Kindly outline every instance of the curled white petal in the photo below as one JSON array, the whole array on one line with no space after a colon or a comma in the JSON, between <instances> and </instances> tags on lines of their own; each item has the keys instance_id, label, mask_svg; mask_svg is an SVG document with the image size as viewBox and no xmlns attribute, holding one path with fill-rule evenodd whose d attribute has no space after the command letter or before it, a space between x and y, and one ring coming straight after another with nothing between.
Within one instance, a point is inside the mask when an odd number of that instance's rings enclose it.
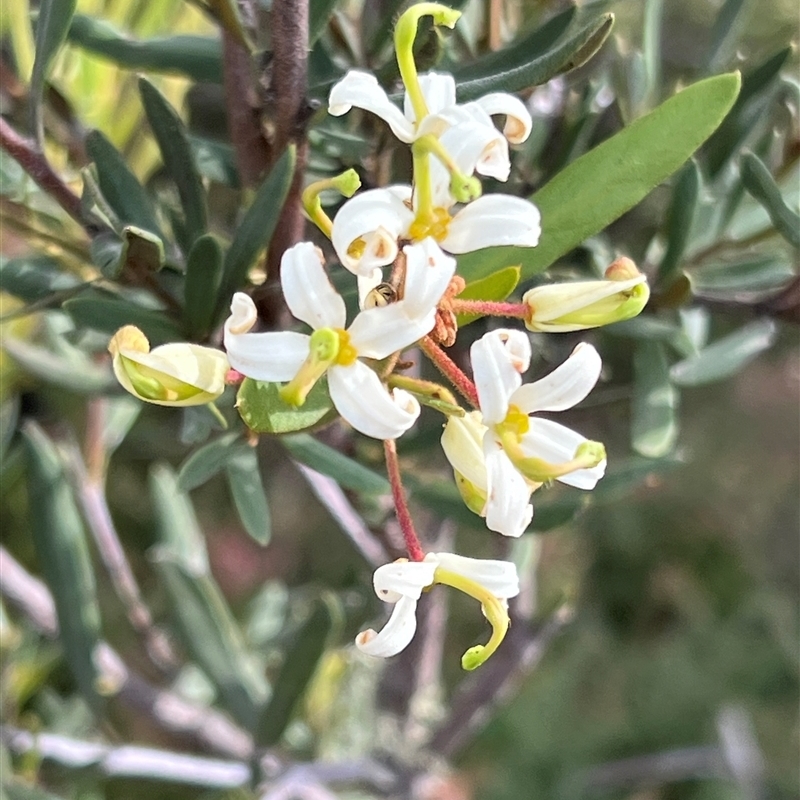
<instances>
[{"instance_id":1,"label":"curled white petal","mask_svg":"<svg viewBox=\"0 0 800 800\"><path fill-rule=\"evenodd\" d=\"M502 181L507 181L510 171L510 164L507 139L494 127L489 118L476 107L471 117L450 127L440 135L440 142L454 160L462 172L471 175L473 172Z\"/></svg>"},{"instance_id":2,"label":"curled white petal","mask_svg":"<svg viewBox=\"0 0 800 800\"><path fill-rule=\"evenodd\" d=\"M246 294L239 292L232 297L231 314L226 321L224 328L224 342L229 363L234 369L251 378L266 381L290 381L296 374L309 352L309 336L294 332L249 333L255 323L257 315L252 299Z\"/></svg>"},{"instance_id":3,"label":"curled white petal","mask_svg":"<svg viewBox=\"0 0 800 800\"><path fill-rule=\"evenodd\" d=\"M508 561L470 558L450 553L428 553L425 558L425 562L429 562L449 571L457 574L476 582L496 597L506 599L516 596L519 592L519 580L516 567L513 563Z\"/></svg>"},{"instance_id":4,"label":"curled white petal","mask_svg":"<svg viewBox=\"0 0 800 800\"><path fill-rule=\"evenodd\" d=\"M456 104L456 90L454 77L448 73L429 72L418 76L420 88L430 115L437 113ZM404 100L404 107L405 115L411 122L416 122L416 118L410 98L406 92Z\"/></svg>"},{"instance_id":5,"label":"curled white petal","mask_svg":"<svg viewBox=\"0 0 800 800\"><path fill-rule=\"evenodd\" d=\"M359 650L369 655L377 657L390 657L402 651L412 640L416 630L416 612L417 600L411 597L403 596L394 605L390 619L379 633L371 628L358 634L355 643Z\"/></svg>"},{"instance_id":6,"label":"curled white petal","mask_svg":"<svg viewBox=\"0 0 800 800\"><path fill-rule=\"evenodd\" d=\"M386 602L397 602L401 596L411 597L418 600L423 589L431 585L434 579L435 564L423 562L403 561L397 561L392 563L383 565L377 568L373 575L373 586L378 597Z\"/></svg>"},{"instance_id":7,"label":"curled white petal","mask_svg":"<svg viewBox=\"0 0 800 800\"><path fill-rule=\"evenodd\" d=\"M332 401L338 412L353 428L370 437L384 440L398 438L413 425L420 413L419 402L407 392L397 389L390 393L383 385L375 372L365 364L357 361L349 366L336 366L328 369L328 386Z\"/></svg>"},{"instance_id":8,"label":"curled white petal","mask_svg":"<svg viewBox=\"0 0 800 800\"><path fill-rule=\"evenodd\" d=\"M531 247L537 246L541 232L541 217L535 205L524 199L502 194L487 194L466 205L456 213L449 225L447 235L440 245L447 251L458 254L493 246L508 245Z\"/></svg>"},{"instance_id":9,"label":"curled white petal","mask_svg":"<svg viewBox=\"0 0 800 800\"><path fill-rule=\"evenodd\" d=\"M507 536L518 537L526 530L532 519L533 507L530 503L531 489L523 476L519 473L490 432L484 437L484 450L487 478L487 499L484 511L487 527L491 530Z\"/></svg>"},{"instance_id":10,"label":"curled white petal","mask_svg":"<svg viewBox=\"0 0 800 800\"><path fill-rule=\"evenodd\" d=\"M581 402L591 391L599 378L602 367L601 357L593 346L587 343L579 343L568 359L548 375L532 383L523 385L512 395L510 402L516 405L524 412L528 414L540 411L559 411L571 408Z\"/></svg>"},{"instance_id":11,"label":"curled white petal","mask_svg":"<svg viewBox=\"0 0 800 800\"><path fill-rule=\"evenodd\" d=\"M490 93L474 101L490 116L501 114L507 116L503 132L509 142L517 144L526 140L530 134L532 126L531 116L523 102L516 97L507 93Z\"/></svg>"},{"instance_id":12,"label":"curled white petal","mask_svg":"<svg viewBox=\"0 0 800 800\"><path fill-rule=\"evenodd\" d=\"M424 316L411 316L403 300L385 306L367 309L359 313L348 330L350 342L360 357L380 359L409 346L423 337L433 328L435 320L435 311L432 307Z\"/></svg>"},{"instance_id":13,"label":"curled white petal","mask_svg":"<svg viewBox=\"0 0 800 800\"><path fill-rule=\"evenodd\" d=\"M521 373L527 369L530 359L530 344L527 336L523 332L510 329L499 329L487 333L471 346L471 357L475 384L478 394L481 412L485 423L491 425L499 423L506 417L510 397L522 384Z\"/></svg>"},{"instance_id":14,"label":"curled white petal","mask_svg":"<svg viewBox=\"0 0 800 800\"><path fill-rule=\"evenodd\" d=\"M444 430L441 440L442 447L447 458L453 468L479 489L485 492L487 488L487 480L486 467L483 445L484 436L487 430L486 426L481 423L480 412L473 412L462 417L450 416Z\"/></svg>"},{"instance_id":15,"label":"curled white petal","mask_svg":"<svg viewBox=\"0 0 800 800\"><path fill-rule=\"evenodd\" d=\"M574 458L577 448L587 440L583 436L567 427L545 419L531 418L528 432L521 437L520 444L526 456L540 458L555 464L567 462ZM591 490L604 475L607 462L604 460L594 468L577 470L559 478L560 482L580 489Z\"/></svg>"},{"instance_id":16,"label":"curled white petal","mask_svg":"<svg viewBox=\"0 0 800 800\"><path fill-rule=\"evenodd\" d=\"M414 218L414 213L404 200L411 197L411 187L390 187L385 189L375 189L357 194L343 205L334 218L331 237L333 246L342 264L352 272L366 276L373 274L374 269L391 264L398 254L397 239L406 233Z\"/></svg>"},{"instance_id":17,"label":"curled white petal","mask_svg":"<svg viewBox=\"0 0 800 800\"><path fill-rule=\"evenodd\" d=\"M344 301L332 285L324 268L322 255L319 249L311 242L300 242L287 250L282 257L281 266L281 283L286 303L293 315L315 329L324 328L343 328L346 321L346 310Z\"/></svg>"},{"instance_id":18,"label":"curled white petal","mask_svg":"<svg viewBox=\"0 0 800 800\"><path fill-rule=\"evenodd\" d=\"M457 261L444 253L433 238L429 237L419 243L406 246L403 250L406 257L406 270L403 302L408 313L412 316L424 317L437 306L455 273Z\"/></svg>"},{"instance_id":19,"label":"curled white petal","mask_svg":"<svg viewBox=\"0 0 800 800\"><path fill-rule=\"evenodd\" d=\"M359 274L357 277L359 303L359 308L363 310L366 297L372 289L379 285L383 280L383 273L381 268L375 268L370 274L366 275Z\"/></svg>"},{"instance_id":20,"label":"curled white petal","mask_svg":"<svg viewBox=\"0 0 800 800\"><path fill-rule=\"evenodd\" d=\"M396 137L406 143L412 142L415 134L413 123L391 101L373 74L352 69L332 88L329 97L328 112L334 116L340 116L350 111L352 107L360 108L375 114L387 123Z\"/></svg>"}]
</instances>

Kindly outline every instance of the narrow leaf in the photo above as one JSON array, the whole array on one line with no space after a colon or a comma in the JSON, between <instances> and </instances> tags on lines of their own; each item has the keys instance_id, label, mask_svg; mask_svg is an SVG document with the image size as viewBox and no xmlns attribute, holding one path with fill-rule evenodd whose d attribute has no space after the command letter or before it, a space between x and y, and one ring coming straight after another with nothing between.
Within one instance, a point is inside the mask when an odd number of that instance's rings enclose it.
<instances>
[{"instance_id":1,"label":"narrow leaf","mask_svg":"<svg viewBox=\"0 0 800 800\"><path fill-rule=\"evenodd\" d=\"M130 170L121 155L111 143L100 131L94 130L87 135L85 141L87 152L96 165L99 187L105 199L123 223L131 224L157 235L161 234L150 199L145 190Z\"/></svg>"},{"instance_id":2,"label":"narrow leaf","mask_svg":"<svg viewBox=\"0 0 800 800\"><path fill-rule=\"evenodd\" d=\"M309 23L308 44L311 48L326 29L329 20L337 4L338 0L310 0L309 7Z\"/></svg>"},{"instance_id":3,"label":"narrow leaf","mask_svg":"<svg viewBox=\"0 0 800 800\"><path fill-rule=\"evenodd\" d=\"M327 380L323 378L312 389L302 407L296 407L285 402L279 395L280 384L257 381L247 378L242 383L237 394L237 410L248 428L257 433L284 434L307 430L328 420L335 414L327 387Z\"/></svg>"},{"instance_id":4,"label":"narrow leaf","mask_svg":"<svg viewBox=\"0 0 800 800\"><path fill-rule=\"evenodd\" d=\"M632 415L632 442L634 450L641 455L651 458L659 458L669 453L674 446L678 431L676 416L679 394L670 382L668 360L663 344L652 341L639 341L634 354L634 389Z\"/></svg>"},{"instance_id":5,"label":"narrow leaf","mask_svg":"<svg viewBox=\"0 0 800 800\"><path fill-rule=\"evenodd\" d=\"M199 82L222 83L222 46L219 38L190 35L180 35L139 40L121 32L110 23L78 13L72 21L68 36L70 41L88 51L107 58L123 67L151 72L179 73Z\"/></svg>"},{"instance_id":6,"label":"narrow leaf","mask_svg":"<svg viewBox=\"0 0 800 800\"><path fill-rule=\"evenodd\" d=\"M717 127L733 104L739 90L740 80L737 72L703 80L688 87L566 167L531 198L541 211L543 232L537 248L495 248L469 254L459 259L460 273L469 281L485 276L509 264L521 264L522 280L543 271L558 258L600 231L643 199L652 189L679 168Z\"/></svg>"},{"instance_id":7,"label":"narrow leaf","mask_svg":"<svg viewBox=\"0 0 800 800\"><path fill-rule=\"evenodd\" d=\"M187 458L180 467L178 474L178 483L181 491L187 492L203 484L220 471L233 456L247 446L242 441L239 433L232 432L224 435L198 449Z\"/></svg>"},{"instance_id":8,"label":"narrow leaf","mask_svg":"<svg viewBox=\"0 0 800 800\"><path fill-rule=\"evenodd\" d=\"M748 152L743 154L740 161L741 175L743 183L748 192L764 207L778 232L795 248L800 248L800 216L787 205L774 179L765 165L755 154Z\"/></svg>"},{"instance_id":9,"label":"narrow leaf","mask_svg":"<svg viewBox=\"0 0 800 800\"><path fill-rule=\"evenodd\" d=\"M471 299L500 302L506 299L514 290L519 282L521 269L517 266L511 266L504 269L499 270L491 275L468 284L458 297L458 299ZM480 318L480 314L458 314L457 323L460 328Z\"/></svg>"},{"instance_id":10,"label":"narrow leaf","mask_svg":"<svg viewBox=\"0 0 800 800\"><path fill-rule=\"evenodd\" d=\"M6 260L0 263L0 290L7 292L27 302L42 300L53 293L71 290L81 285L81 281L73 275L63 270L55 260L47 256L31 255Z\"/></svg>"},{"instance_id":11,"label":"narrow leaf","mask_svg":"<svg viewBox=\"0 0 800 800\"><path fill-rule=\"evenodd\" d=\"M95 683L98 676L93 657L100 635L100 617L91 562L82 521L55 445L35 423L27 422L22 429L27 453L29 508L32 533L40 567L52 593L58 617L60 638L66 661L85 699L96 709L101 703Z\"/></svg>"},{"instance_id":12,"label":"narrow leaf","mask_svg":"<svg viewBox=\"0 0 800 800\"><path fill-rule=\"evenodd\" d=\"M334 478L343 487L368 493L385 494L391 490L388 480L307 434L293 434L282 437L281 443L285 445L293 457L302 463L319 472Z\"/></svg>"},{"instance_id":13,"label":"narrow leaf","mask_svg":"<svg viewBox=\"0 0 800 800\"><path fill-rule=\"evenodd\" d=\"M600 16L583 27L580 31L552 50L515 67L498 71L486 76L457 83L457 96L460 103L473 100L487 93L498 91L514 92L524 90L534 86L541 85L557 75L565 73L583 65L599 50L608 36L614 24L614 15L609 13Z\"/></svg>"},{"instance_id":14,"label":"narrow leaf","mask_svg":"<svg viewBox=\"0 0 800 800\"><path fill-rule=\"evenodd\" d=\"M643 40L642 49L646 84L645 93L647 108L653 107L658 99L658 94L661 87L661 41L663 10L664 0L646 0L644 11Z\"/></svg>"},{"instance_id":15,"label":"narrow leaf","mask_svg":"<svg viewBox=\"0 0 800 800\"><path fill-rule=\"evenodd\" d=\"M222 274L223 255L219 242L211 233L197 239L188 254L184 287L184 321L191 337L197 339L203 338L209 331L213 323L213 315Z\"/></svg>"},{"instance_id":16,"label":"narrow leaf","mask_svg":"<svg viewBox=\"0 0 800 800\"><path fill-rule=\"evenodd\" d=\"M177 187L185 217L189 240L193 242L206 231L207 221L205 195L201 179L194 158L185 127L180 117L157 88L145 78L139 78L139 89L146 115L159 147L165 168Z\"/></svg>"},{"instance_id":17,"label":"narrow leaf","mask_svg":"<svg viewBox=\"0 0 800 800\"><path fill-rule=\"evenodd\" d=\"M773 292L785 285L795 276L795 270L787 257L777 253L768 253L761 255L754 255L737 261L703 265L688 274L694 294L705 298L743 302L752 301L753 297Z\"/></svg>"},{"instance_id":18,"label":"narrow leaf","mask_svg":"<svg viewBox=\"0 0 800 800\"><path fill-rule=\"evenodd\" d=\"M712 42L707 55L707 71L712 73L723 67L728 60L730 52L733 48L743 20L742 11L748 0L725 0L716 17L711 34Z\"/></svg>"},{"instance_id":19,"label":"narrow leaf","mask_svg":"<svg viewBox=\"0 0 800 800\"><path fill-rule=\"evenodd\" d=\"M676 276L689 240L699 198L701 183L700 171L694 159L690 159L678 175L667 214L667 248L659 266L658 279L665 286Z\"/></svg>"},{"instance_id":20,"label":"narrow leaf","mask_svg":"<svg viewBox=\"0 0 800 800\"><path fill-rule=\"evenodd\" d=\"M226 474L234 503L243 526L250 536L260 544L264 546L269 543L271 535L270 511L259 467L256 449L248 447L239 449L225 464Z\"/></svg>"},{"instance_id":21,"label":"narrow leaf","mask_svg":"<svg viewBox=\"0 0 800 800\"><path fill-rule=\"evenodd\" d=\"M295 149L291 145L283 154L257 192L253 201L237 230L224 260L223 274L217 307L218 314L224 312L233 293L245 283L248 272L259 253L270 241L276 225L293 176L295 165Z\"/></svg>"},{"instance_id":22,"label":"narrow leaf","mask_svg":"<svg viewBox=\"0 0 800 800\"><path fill-rule=\"evenodd\" d=\"M696 356L674 364L669 372L672 382L680 386L695 386L722 380L736 373L763 351L772 346L777 334L777 325L771 320L763 319L751 323L709 345Z\"/></svg>"}]
</instances>

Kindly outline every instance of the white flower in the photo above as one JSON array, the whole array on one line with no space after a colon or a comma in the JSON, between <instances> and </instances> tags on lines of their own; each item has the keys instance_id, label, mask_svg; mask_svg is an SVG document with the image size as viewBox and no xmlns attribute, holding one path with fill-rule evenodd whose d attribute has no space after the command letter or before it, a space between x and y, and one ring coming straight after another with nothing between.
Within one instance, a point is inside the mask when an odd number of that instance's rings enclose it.
<instances>
[{"instance_id":1,"label":"white flower","mask_svg":"<svg viewBox=\"0 0 800 800\"><path fill-rule=\"evenodd\" d=\"M374 370L358 359L382 359L413 344L431 330L435 321L436 306L455 271L455 260L443 254L432 239L420 244L406 246L407 275L415 291L402 301L360 312L347 330L345 304L328 279L319 250L311 243L303 242L287 250L282 259L281 282L287 304L294 316L310 325L314 332L310 335L296 332L250 333L256 319L255 306L247 294L235 293L231 307L231 315L225 323L224 341L231 366L248 377L263 381L291 381L280 391L285 400L299 406L317 380L326 373L332 402L343 418L365 435L381 439L396 439L413 424L419 413L419 404L413 396L401 389L387 390Z\"/></svg>"},{"instance_id":2,"label":"white flower","mask_svg":"<svg viewBox=\"0 0 800 800\"><path fill-rule=\"evenodd\" d=\"M592 490L605 471L606 463L604 447L553 421L528 416L537 412L566 410L581 402L593 388L600 374L601 358L590 344L579 344L565 363L542 379L523 386L521 376L530 364L530 344L526 334L513 330L496 330L485 335L471 346L471 357L482 420L450 417L442 439L443 448L454 470L487 496L483 514L490 529L511 536L520 536L532 519L533 509L529 502L531 492L543 482L554 479L581 489Z\"/></svg>"},{"instance_id":3,"label":"white flower","mask_svg":"<svg viewBox=\"0 0 800 800\"><path fill-rule=\"evenodd\" d=\"M473 669L485 661L501 642L508 628L507 600L519 594L519 582L515 566L512 562L468 558L449 553L428 553L422 562L399 561L379 567L374 573L373 583L377 596L385 602L395 604L390 619L379 633L371 629L361 632L356 639L357 648L370 656L387 657L400 653L410 642L416 630L416 606L423 590L437 583L453 586L478 600L493 629L492 637L487 645L479 645L467 651L461 662L466 669Z\"/></svg>"},{"instance_id":4,"label":"white flower","mask_svg":"<svg viewBox=\"0 0 800 800\"><path fill-rule=\"evenodd\" d=\"M171 343L159 346L152 350L144 333L134 326L128 325L117 331L109 342L108 349L112 356L114 373L121 385L130 393L139 399L156 405L180 407L211 403L222 394L225 388L225 379L229 366L225 354L218 350L189 343Z\"/></svg>"}]
</instances>

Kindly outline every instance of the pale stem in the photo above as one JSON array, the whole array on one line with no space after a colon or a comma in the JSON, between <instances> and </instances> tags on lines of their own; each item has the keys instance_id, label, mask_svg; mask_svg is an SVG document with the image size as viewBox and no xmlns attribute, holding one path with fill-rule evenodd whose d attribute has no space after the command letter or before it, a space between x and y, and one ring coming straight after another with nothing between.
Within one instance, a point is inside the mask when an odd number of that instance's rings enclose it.
<instances>
[{"instance_id":1,"label":"pale stem","mask_svg":"<svg viewBox=\"0 0 800 800\"><path fill-rule=\"evenodd\" d=\"M473 382L430 337L426 336L419 343L422 350L437 368L443 374L474 408L479 409L479 403L477 391Z\"/></svg>"}]
</instances>

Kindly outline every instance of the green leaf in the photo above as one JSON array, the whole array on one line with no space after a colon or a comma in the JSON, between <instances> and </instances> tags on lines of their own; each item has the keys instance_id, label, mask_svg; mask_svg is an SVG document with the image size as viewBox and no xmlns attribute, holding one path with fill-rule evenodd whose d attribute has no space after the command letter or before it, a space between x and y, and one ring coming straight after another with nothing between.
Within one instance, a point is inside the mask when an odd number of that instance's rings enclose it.
<instances>
[{"instance_id":1,"label":"green leaf","mask_svg":"<svg viewBox=\"0 0 800 800\"><path fill-rule=\"evenodd\" d=\"M639 202L655 187L684 163L720 123L736 98L740 83L739 74L732 73L703 80L688 87L566 167L531 198L542 214L542 238L537 248L508 247L479 251L459 258L460 272L468 281L485 276L508 264L521 264L523 280L543 271L557 259L603 229Z\"/></svg>"},{"instance_id":2,"label":"green leaf","mask_svg":"<svg viewBox=\"0 0 800 800\"><path fill-rule=\"evenodd\" d=\"M141 276L160 271L164 263L164 246L162 240L157 236L134 226L126 226L123 230L123 241L121 254L122 270L126 276Z\"/></svg>"},{"instance_id":3,"label":"green leaf","mask_svg":"<svg viewBox=\"0 0 800 800\"><path fill-rule=\"evenodd\" d=\"M263 382L245 378L238 391L236 407L247 427L257 433L278 434L296 433L323 423L333 417L335 413L327 388L327 382L324 378L315 384L302 406L298 407L286 403L279 395L280 384Z\"/></svg>"},{"instance_id":4,"label":"green leaf","mask_svg":"<svg viewBox=\"0 0 800 800\"><path fill-rule=\"evenodd\" d=\"M123 223L130 224L162 237L149 196L126 164L122 156L105 136L100 131L94 130L87 134L85 143L88 155L95 163L97 171L99 187L105 199Z\"/></svg>"},{"instance_id":5,"label":"green leaf","mask_svg":"<svg viewBox=\"0 0 800 800\"><path fill-rule=\"evenodd\" d=\"M208 334L213 323L213 317L221 279L223 258L219 241L210 233L197 239L191 249L187 258L186 273L184 285L184 320L191 338L199 339Z\"/></svg>"},{"instance_id":6,"label":"green leaf","mask_svg":"<svg viewBox=\"0 0 800 800\"><path fill-rule=\"evenodd\" d=\"M662 82L661 77L661 45L663 10L664 0L646 0L644 10L642 51L645 79L645 100L647 109L653 107L657 101Z\"/></svg>"},{"instance_id":7,"label":"green leaf","mask_svg":"<svg viewBox=\"0 0 800 800\"><path fill-rule=\"evenodd\" d=\"M788 207L774 179L765 165L756 155L750 152L745 152L740 159L741 176L743 183L748 192L765 208L776 230L795 248L800 248L800 216Z\"/></svg>"},{"instance_id":8,"label":"green leaf","mask_svg":"<svg viewBox=\"0 0 800 800\"><path fill-rule=\"evenodd\" d=\"M219 38L190 35L180 35L142 40L138 40L120 31L110 23L78 13L73 19L68 35L70 42L98 55L103 56L124 67L134 70L183 74L195 81L221 84L223 79L221 42Z\"/></svg>"},{"instance_id":9,"label":"green leaf","mask_svg":"<svg viewBox=\"0 0 800 800\"><path fill-rule=\"evenodd\" d=\"M777 326L772 320L763 319L751 323L736 331L716 341L704 349L696 356L674 364L670 371L670 380L679 386L695 386L722 380L736 373L762 352L772 346L777 334Z\"/></svg>"},{"instance_id":10,"label":"green leaf","mask_svg":"<svg viewBox=\"0 0 800 800\"><path fill-rule=\"evenodd\" d=\"M232 432L222 436L198 449L185 460L179 469L178 476L178 482L181 491L187 492L203 484L223 469L228 460L245 448L250 448L242 440L241 435L237 432Z\"/></svg>"},{"instance_id":11,"label":"green leaf","mask_svg":"<svg viewBox=\"0 0 800 800\"><path fill-rule=\"evenodd\" d=\"M226 474L232 497L240 519L247 533L261 545L265 546L269 543L271 535L271 524L269 507L263 484L256 451L253 447L239 449L225 464Z\"/></svg>"},{"instance_id":12,"label":"green leaf","mask_svg":"<svg viewBox=\"0 0 800 800\"><path fill-rule=\"evenodd\" d=\"M106 391L116 384L108 368L100 365L73 348L74 358L65 358L63 354L54 352L26 341L8 336L3 336L3 349L28 373L45 382L73 392L94 394Z\"/></svg>"},{"instance_id":13,"label":"green leaf","mask_svg":"<svg viewBox=\"0 0 800 800\"><path fill-rule=\"evenodd\" d=\"M700 296L713 299L745 301L752 296L772 292L787 284L795 275L795 271L788 258L776 253L768 253L761 255L755 255L733 262L726 262L705 265L689 272L689 278L693 293Z\"/></svg>"},{"instance_id":14,"label":"green leaf","mask_svg":"<svg viewBox=\"0 0 800 800\"><path fill-rule=\"evenodd\" d=\"M274 685L271 700L264 710L257 731L256 741L260 746L269 747L277 744L303 694L315 673L319 662L325 652L325 646L333 625L331 610L325 600L320 600L315 603L313 612L297 634L294 641L286 652L283 664Z\"/></svg>"},{"instance_id":15,"label":"green leaf","mask_svg":"<svg viewBox=\"0 0 800 800\"><path fill-rule=\"evenodd\" d=\"M189 239L192 243L205 232L207 227L207 219L205 195L202 183L194 158L185 127L180 117L156 87L144 78L139 78L139 89L146 115L159 147L165 168L177 187L185 217Z\"/></svg>"},{"instance_id":16,"label":"green leaf","mask_svg":"<svg viewBox=\"0 0 800 800\"><path fill-rule=\"evenodd\" d=\"M5 399L0 404L0 462L1 464L8 450L10 444L16 432L21 404L20 396L15 394Z\"/></svg>"},{"instance_id":17,"label":"green leaf","mask_svg":"<svg viewBox=\"0 0 800 800\"><path fill-rule=\"evenodd\" d=\"M475 99L485 94L496 91L514 92L524 90L534 86L543 84L557 75L565 73L583 65L598 51L608 36L614 23L614 15L609 13L600 16L587 24L578 32L550 51L517 66L497 71L487 75L458 83L456 88L458 101L462 103Z\"/></svg>"},{"instance_id":18,"label":"green leaf","mask_svg":"<svg viewBox=\"0 0 800 800\"><path fill-rule=\"evenodd\" d=\"M328 22L337 4L338 0L310 0L309 7L309 21L308 46L312 47L326 29Z\"/></svg>"},{"instance_id":19,"label":"green leaf","mask_svg":"<svg viewBox=\"0 0 800 800\"><path fill-rule=\"evenodd\" d=\"M52 294L72 290L81 285L81 281L73 275L63 270L55 260L47 256L31 255L0 261L0 290L7 292L27 302L42 300Z\"/></svg>"},{"instance_id":20,"label":"green leaf","mask_svg":"<svg viewBox=\"0 0 800 800\"><path fill-rule=\"evenodd\" d=\"M76 5L76 0L40 0L35 33L35 57L32 71L30 89L30 101L32 106L33 130L38 137L41 133L41 103L45 83L54 58L65 40Z\"/></svg>"},{"instance_id":21,"label":"green leaf","mask_svg":"<svg viewBox=\"0 0 800 800\"><path fill-rule=\"evenodd\" d=\"M195 160L201 173L206 179L220 183L235 189L241 188L237 170L233 148L228 144L197 136L191 134L189 138L193 151Z\"/></svg>"},{"instance_id":22,"label":"green leaf","mask_svg":"<svg viewBox=\"0 0 800 800\"><path fill-rule=\"evenodd\" d=\"M712 74L722 68L729 59L730 51L734 48L743 19L742 11L748 0L725 0L716 17L711 34L712 42L707 54L707 71Z\"/></svg>"},{"instance_id":23,"label":"green leaf","mask_svg":"<svg viewBox=\"0 0 800 800\"><path fill-rule=\"evenodd\" d=\"M634 450L641 455L651 458L659 458L668 454L674 446L678 431L676 416L679 394L670 382L668 361L664 344L647 340L638 342L634 354L634 388L632 412L632 442Z\"/></svg>"},{"instance_id":24,"label":"green leaf","mask_svg":"<svg viewBox=\"0 0 800 800\"><path fill-rule=\"evenodd\" d=\"M82 295L64 302L63 307L78 327L87 327L111 334L126 324L135 325L143 331L153 345L182 339L181 329L166 316L165 312L150 308L146 308L123 299L95 292L87 292Z\"/></svg>"},{"instance_id":25,"label":"green leaf","mask_svg":"<svg viewBox=\"0 0 800 800\"><path fill-rule=\"evenodd\" d=\"M236 232L224 259L223 274L217 305L218 315L224 313L233 293L244 285L248 272L259 253L270 242L287 193L293 177L296 159L294 146L289 146L270 172L269 175L258 190L252 203Z\"/></svg>"},{"instance_id":26,"label":"green leaf","mask_svg":"<svg viewBox=\"0 0 800 800\"><path fill-rule=\"evenodd\" d=\"M123 243L119 236L113 231L104 231L95 236L90 243L90 255L92 263L98 268L104 277L113 280L118 278L123 269L122 253Z\"/></svg>"},{"instance_id":27,"label":"green leaf","mask_svg":"<svg viewBox=\"0 0 800 800\"><path fill-rule=\"evenodd\" d=\"M95 683L98 675L93 657L100 638L100 617L95 588L95 583L84 529L73 495L55 445L35 423L27 421L22 430L27 456L29 508L32 533L40 567L52 593L58 617L60 638L66 661L84 698L96 709L102 704Z\"/></svg>"},{"instance_id":28,"label":"green leaf","mask_svg":"<svg viewBox=\"0 0 800 800\"><path fill-rule=\"evenodd\" d=\"M702 179L695 159L690 159L678 175L667 214L667 248L659 266L658 279L665 286L676 276L689 240L699 197Z\"/></svg>"},{"instance_id":29,"label":"green leaf","mask_svg":"<svg viewBox=\"0 0 800 800\"><path fill-rule=\"evenodd\" d=\"M381 476L307 434L293 434L282 437L281 441L295 459L317 471L333 478L343 487L368 493L385 494L390 491L389 482Z\"/></svg>"},{"instance_id":30,"label":"green leaf","mask_svg":"<svg viewBox=\"0 0 800 800\"><path fill-rule=\"evenodd\" d=\"M469 299L502 302L513 292L520 280L520 266L511 266L500 270L484 278L469 283L457 298L460 299ZM457 314L457 325L460 328L480 318L480 314Z\"/></svg>"}]
</instances>

